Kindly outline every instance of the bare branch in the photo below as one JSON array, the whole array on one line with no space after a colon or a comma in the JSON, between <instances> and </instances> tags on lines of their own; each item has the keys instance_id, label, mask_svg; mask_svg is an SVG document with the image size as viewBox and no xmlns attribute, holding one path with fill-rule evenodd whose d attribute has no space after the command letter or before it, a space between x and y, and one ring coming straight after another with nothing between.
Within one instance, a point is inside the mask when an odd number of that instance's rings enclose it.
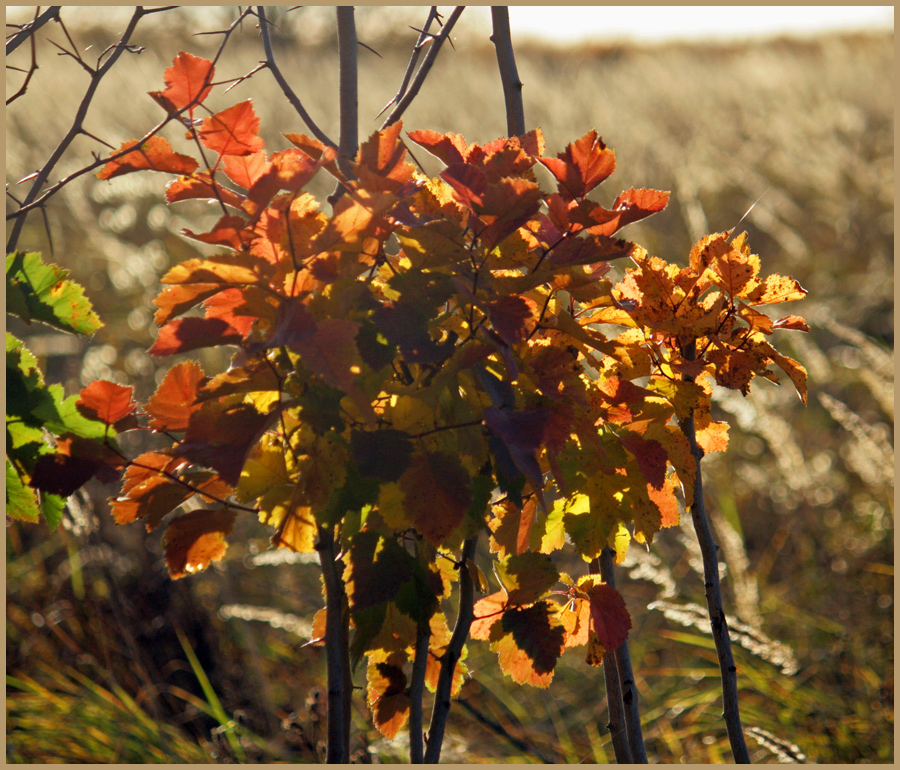
<instances>
[{"instance_id":1,"label":"bare branch","mask_svg":"<svg viewBox=\"0 0 900 770\"><path fill-rule=\"evenodd\" d=\"M267 20L264 7L258 6L256 10L266 58L265 65L272 73L276 81L289 102L309 129L318 140L330 147L337 148L337 144L324 133L315 123L285 79L276 63L268 26L271 22Z\"/></svg>"},{"instance_id":2,"label":"bare branch","mask_svg":"<svg viewBox=\"0 0 900 770\"><path fill-rule=\"evenodd\" d=\"M432 6L430 10L424 26L421 30L413 28L416 31L420 33L412 52L409 62L402 81L397 93L382 109L378 114L376 118L385 112L391 105L399 102L404 95L409 82L414 70L420 54L427 42L431 41L434 39L429 30L433 21L440 23L440 15L437 10L437 6Z\"/></svg>"},{"instance_id":3,"label":"bare branch","mask_svg":"<svg viewBox=\"0 0 900 770\"><path fill-rule=\"evenodd\" d=\"M26 91L33 75L38 70L36 47L36 42L34 36L30 34L29 39L31 51L31 61L23 83L19 90L5 101L7 106L24 94ZM18 69L7 66L8 69Z\"/></svg>"},{"instance_id":4,"label":"bare branch","mask_svg":"<svg viewBox=\"0 0 900 770\"><path fill-rule=\"evenodd\" d=\"M449 37L453 27L465 9L463 5L454 9L440 33L434 37L434 40L411 85L382 126L382 130L398 121L409 106L417 94L435 61L442 45Z\"/></svg>"},{"instance_id":5,"label":"bare branch","mask_svg":"<svg viewBox=\"0 0 900 770\"><path fill-rule=\"evenodd\" d=\"M32 22L23 26L6 44L6 55L8 56L20 46L26 39L33 38L34 33L52 19L59 20L59 12L62 6L50 6L48 10L41 14Z\"/></svg>"},{"instance_id":6,"label":"bare branch","mask_svg":"<svg viewBox=\"0 0 900 770\"><path fill-rule=\"evenodd\" d=\"M495 47L504 93L507 119L507 132L509 137L520 136L526 132L522 94L523 85L518 76L512 43L509 23L508 6L491 6L493 32L491 39Z\"/></svg>"},{"instance_id":7,"label":"bare branch","mask_svg":"<svg viewBox=\"0 0 900 770\"><path fill-rule=\"evenodd\" d=\"M105 63L94 72L70 129L44 165L33 177L34 181L18 210L6 216L6 220L15 219L7 243L7 252L14 250L25 221L25 215L33 209L43 205L49 198L75 179L111 161L124 156L133 150L133 146L104 158L96 158L94 162L82 168L48 188L41 194L42 189L53 169L76 137L83 132L83 123L91 103L102 79L114 65L122 53L129 48L129 41L139 21L143 16L162 9L146 11L139 7L135 11L122 37ZM139 145L158 133L169 123L194 106L194 102L171 114L139 140ZM214 65L221 56L231 34L249 11L244 11L227 30L220 31L224 38L212 61ZM207 85L212 73L212 68L207 78Z\"/></svg>"},{"instance_id":8,"label":"bare branch","mask_svg":"<svg viewBox=\"0 0 900 770\"><path fill-rule=\"evenodd\" d=\"M721 672L723 697L723 714L735 762L743 764L750 762L740 717L737 686L737 671L731 648L727 622L723 607L718 566L718 546L714 538L704 503L701 464L704 452L697 442L694 417L692 409L688 417L680 422L680 428L688 441L696 464L696 475L693 501L690 509L703 560L707 606ZM696 360L696 343L692 341L683 352L685 360ZM685 381L693 381L692 377L685 376Z\"/></svg>"},{"instance_id":9,"label":"bare branch","mask_svg":"<svg viewBox=\"0 0 900 770\"><path fill-rule=\"evenodd\" d=\"M355 24L355 10L353 6L338 6L336 10L337 16L338 49L340 62L339 83L340 111L340 135L338 153L338 166L347 177L352 175L350 165L355 157L358 147L358 103L357 40Z\"/></svg>"}]
</instances>

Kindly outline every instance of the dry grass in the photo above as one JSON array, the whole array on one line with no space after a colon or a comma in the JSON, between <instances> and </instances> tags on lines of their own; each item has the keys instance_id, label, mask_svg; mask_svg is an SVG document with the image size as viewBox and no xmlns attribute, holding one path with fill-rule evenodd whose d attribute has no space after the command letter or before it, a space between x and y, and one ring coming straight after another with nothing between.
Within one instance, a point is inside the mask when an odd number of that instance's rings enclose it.
<instances>
[{"instance_id":1,"label":"dry grass","mask_svg":"<svg viewBox=\"0 0 900 770\"><path fill-rule=\"evenodd\" d=\"M729 454L709 459L709 497L728 570L725 583L744 644L737 648L743 718L760 740L750 742L756 762L802 755L819 762L893 762L893 37L857 35L727 46L600 47L553 51L530 47L517 50L528 123L542 127L552 153L594 127L616 151L620 169L607 185L609 199L630 184L673 190L673 203L628 235L667 259L678 259L702 233L732 228L755 200L760 199L742 224L768 270L791 273L811 292L800 311L815 329L788 342L810 373L810 405L803 409L789 389L759 385L751 397L717 393L717 409L733 426ZM198 644L198 657L228 714L243 710L248 730L245 749L250 760L314 759L321 731L315 688L322 678L318 651L298 647L297 635L320 601L315 566L254 563L266 535L250 528L221 569L171 586L165 582L157 538L111 525L98 487L91 503L54 537L16 525L8 529L8 667L62 692L40 665L105 672L107 693L158 690L157 715L209 745L216 723L202 713L203 692L191 675L170 624L174 618ZM107 184L85 177L47 206L56 258L84 283L108 326L74 354L55 335L24 329L47 363L50 378L73 391L98 376L134 383L141 398L152 392L158 368L149 357L151 306L162 270L195 252L177 231L208 215L200 204L170 211L160 204L163 177L134 175ZM704 603L692 534L673 530L660 535L650 555L635 553L619 578L634 618L632 653L639 679L648 748L652 761L729 762L711 639L685 606ZM578 661L564 662L549 692L512 688L496 670L490 653L472 646L473 678L462 692L471 709L454 708L451 719L456 749L469 761L611 761L602 681ZM457 131L471 141L491 140L505 131L495 56L471 27L442 56L405 120L407 127ZM7 181L14 182L40 165L64 132L86 78L69 61L41 48L41 66L27 95L7 112ZM203 54L212 42L148 24L144 54L124 58L114 80L104 84L86 126L114 145L143 132L159 118L158 107L141 93L158 88L164 68L180 48ZM329 134L336 134L336 56L319 20L302 14L281 21L280 62L308 108ZM414 33L396 34L372 13L361 28L384 58L360 51L362 135L380 125L374 118L399 85ZM305 130L263 72L220 99L221 107L252 96L271 148L283 148L280 132ZM246 73L260 57L255 31L247 27L220 72L224 78ZM31 218L19 247L50 252L39 216ZM75 170L95 145L84 138L59 172ZM84 28L78 40L108 45L109 33ZM378 739L357 713L361 750ZM192 695L194 702L171 695L173 687ZM223 604L255 610L217 612ZM114 709L131 708L116 694Z\"/></svg>"}]
</instances>

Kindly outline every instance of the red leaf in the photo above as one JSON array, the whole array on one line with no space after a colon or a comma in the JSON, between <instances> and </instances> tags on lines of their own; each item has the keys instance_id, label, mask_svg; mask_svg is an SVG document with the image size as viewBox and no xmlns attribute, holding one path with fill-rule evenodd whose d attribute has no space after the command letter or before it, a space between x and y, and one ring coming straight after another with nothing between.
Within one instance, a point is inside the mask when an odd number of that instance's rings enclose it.
<instances>
[{"instance_id":1,"label":"red leaf","mask_svg":"<svg viewBox=\"0 0 900 770\"><path fill-rule=\"evenodd\" d=\"M83 389L77 402L78 410L88 418L99 420L107 425L112 425L133 412L137 404L132 398L133 388L119 385L105 380L100 380L92 383Z\"/></svg>"},{"instance_id":2,"label":"red leaf","mask_svg":"<svg viewBox=\"0 0 900 770\"><path fill-rule=\"evenodd\" d=\"M220 560L225 554L227 547L225 537L231 533L236 513L228 509L216 510L200 510L185 514L174 521L169 525L163 538L166 562L170 577L176 579L201 571L207 568L211 562Z\"/></svg>"},{"instance_id":3,"label":"red leaf","mask_svg":"<svg viewBox=\"0 0 900 770\"><path fill-rule=\"evenodd\" d=\"M656 489L662 489L666 476L667 455L661 444L655 440L643 438L630 431L623 431L620 437L621 443L634 455L641 470L648 484Z\"/></svg>"},{"instance_id":4,"label":"red leaf","mask_svg":"<svg viewBox=\"0 0 900 770\"><path fill-rule=\"evenodd\" d=\"M524 296L506 296L490 302L488 306L488 314L492 325L495 330L508 345L512 346L525 339L534 329L540 315L540 310L534 301Z\"/></svg>"},{"instance_id":5,"label":"red leaf","mask_svg":"<svg viewBox=\"0 0 900 770\"><path fill-rule=\"evenodd\" d=\"M632 626L631 619L622 596L616 588L606 584L599 584L588 589L587 594L590 601L592 628L606 650L613 651L619 648L625 641Z\"/></svg>"},{"instance_id":6,"label":"red leaf","mask_svg":"<svg viewBox=\"0 0 900 770\"><path fill-rule=\"evenodd\" d=\"M607 147L597 135L597 131L593 130L569 146L556 159L540 158L541 162L553 173L559 183L559 192L562 197L569 200L581 198L606 179L616 169L615 153Z\"/></svg>"},{"instance_id":7,"label":"red leaf","mask_svg":"<svg viewBox=\"0 0 900 770\"><path fill-rule=\"evenodd\" d=\"M156 324L161 326L174 317L180 315L198 304L202 301L222 290L221 283L196 283L188 285L167 286L154 300L154 304L159 308L154 315L154 320Z\"/></svg>"},{"instance_id":8,"label":"red leaf","mask_svg":"<svg viewBox=\"0 0 900 770\"><path fill-rule=\"evenodd\" d=\"M181 51L175 58L172 66L165 71L164 78L167 88L161 92L151 92L150 95L170 111L174 112L184 108L191 104L190 112L192 116L194 106L204 100L210 92L214 71L214 65L209 61Z\"/></svg>"},{"instance_id":9,"label":"red leaf","mask_svg":"<svg viewBox=\"0 0 900 770\"><path fill-rule=\"evenodd\" d=\"M122 458L105 445L97 441L75 436L67 436L58 441L55 453L42 454L38 459L31 477L30 486L49 493L67 497L95 476L104 483L109 483L117 479L119 470L124 464Z\"/></svg>"},{"instance_id":10,"label":"red leaf","mask_svg":"<svg viewBox=\"0 0 900 770\"><path fill-rule=\"evenodd\" d=\"M195 403L198 390L206 379L199 364L194 361L184 361L173 366L165 376L156 391L144 406L144 411L153 418L149 425L154 431L181 431L187 428L190 416L195 411L200 408L200 404Z\"/></svg>"},{"instance_id":11,"label":"red leaf","mask_svg":"<svg viewBox=\"0 0 900 770\"><path fill-rule=\"evenodd\" d=\"M811 330L804 318L794 315L789 315L791 316L784 317L774 322L773 328L780 329L787 329L798 330L807 332Z\"/></svg>"},{"instance_id":12,"label":"red leaf","mask_svg":"<svg viewBox=\"0 0 900 770\"><path fill-rule=\"evenodd\" d=\"M103 169L96 175L98 179L106 180L139 170L153 170L182 175L189 175L198 168L198 162L193 158L174 152L166 139L159 136L152 136L141 143L136 140L127 141L119 148L119 152L133 148L135 149L121 157L109 161Z\"/></svg>"},{"instance_id":13,"label":"red leaf","mask_svg":"<svg viewBox=\"0 0 900 770\"><path fill-rule=\"evenodd\" d=\"M154 356L171 355L205 347L213 347L221 345L232 345L240 343L243 338L243 334L220 318L204 318L190 317L169 322L160 329L158 337L148 352Z\"/></svg>"},{"instance_id":14,"label":"red leaf","mask_svg":"<svg viewBox=\"0 0 900 770\"><path fill-rule=\"evenodd\" d=\"M243 217L234 215L227 215L220 218L211 232L198 234L186 229L182 231L185 236L210 244L227 246L236 250L240 250L248 246L253 236L252 231L246 230L247 222Z\"/></svg>"},{"instance_id":15,"label":"red leaf","mask_svg":"<svg viewBox=\"0 0 900 770\"><path fill-rule=\"evenodd\" d=\"M260 122L253 109L252 101L247 100L205 119L199 130L201 140L205 146L221 155L231 155L244 156L253 154L263 149L265 143L257 134Z\"/></svg>"}]
</instances>

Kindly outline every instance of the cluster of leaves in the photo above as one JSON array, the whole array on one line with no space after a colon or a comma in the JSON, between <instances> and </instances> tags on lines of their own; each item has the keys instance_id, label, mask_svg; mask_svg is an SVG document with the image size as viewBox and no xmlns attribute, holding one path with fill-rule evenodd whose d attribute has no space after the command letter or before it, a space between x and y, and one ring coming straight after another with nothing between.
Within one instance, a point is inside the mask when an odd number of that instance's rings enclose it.
<instances>
[{"instance_id":1,"label":"cluster of leaves","mask_svg":"<svg viewBox=\"0 0 900 770\"><path fill-rule=\"evenodd\" d=\"M42 515L52 531L61 520L66 498L106 465L93 463L89 458L107 453L103 441L110 433L77 395L66 399L61 384L47 385L37 360L21 340L6 332L6 511L9 518L37 523ZM40 322L63 332L91 335L102 326L79 284L67 279L67 272L55 265L43 263L40 254L15 252L7 255L6 274L7 312L29 323ZM59 462L70 463L67 474L57 479L55 470ZM114 471L104 476L109 482L118 478ZM55 449L46 439L55 436Z\"/></svg>"},{"instance_id":2,"label":"cluster of leaves","mask_svg":"<svg viewBox=\"0 0 900 770\"><path fill-rule=\"evenodd\" d=\"M121 491L111 504L116 522L142 521L151 531L191 499L192 510L169 518L164 539L168 568L173 579L203 569L224 554L236 515L250 513L274 530L273 545L310 553L325 529L337 538L353 633L353 661L367 660L369 702L379 729L393 736L409 716L408 668L423 630L428 642L425 682L433 690L451 634L441 605L464 570L486 594L488 582L473 561L458 557L461 546L487 531L501 590L477 601L470 636L490 641L502 668L516 681L546 687L565 648L586 646L590 665L625 641L631 622L620 593L593 574L575 578L558 573L551 556L569 543L588 562L609 545L621 562L632 539L647 545L661 528L677 524L680 505L691 504L698 466L679 424L692 416L701 448L720 452L727 445L727 427L710 416L712 382L745 391L756 375L777 381L772 365L782 368L805 399L805 371L767 341L774 330L807 328L794 315L774 322L756 307L802 298L805 292L792 278L761 275L744 236L710 235L695 246L685 269L667 263L617 235L621 228L665 208L668 193L629 188L606 207L588 196L615 171L615 155L592 130L555 157L545 157L541 131L473 146L458 135L414 130L405 137L444 162L440 175L430 179L410 162L399 122L372 136L360 149L350 175L339 171L334 150L302 134L285 134L292 147L266 154L250 101L214 113L206 107L214 71L206 60L180 53L155 100L171 113L178 113L203 162L175 151L163 137L125 144L98 176L105 179L144 169L172 174L167 201L211 200L223 213L210 232L185 234L220 251L176 265L161 279L165 287L155 301L159 334L150 352L162 357L220 345L236 348L227 371L209 376L191 359L175 364L140 411L120 386L95 382L81 397L108 396L93 409L109 431L138 426L168 441L129 462L113 451L106 471L125 470ZM327 215L306 188L320 172L336 178L342 191ZM618 285L606 278L614 259L632 261ZM75 452L62 449L57 475L65 476ZM463 684L464 662L454 673L454 693ZM314 626L324 636L325 611Z\"/></svg>"}]
</instances>

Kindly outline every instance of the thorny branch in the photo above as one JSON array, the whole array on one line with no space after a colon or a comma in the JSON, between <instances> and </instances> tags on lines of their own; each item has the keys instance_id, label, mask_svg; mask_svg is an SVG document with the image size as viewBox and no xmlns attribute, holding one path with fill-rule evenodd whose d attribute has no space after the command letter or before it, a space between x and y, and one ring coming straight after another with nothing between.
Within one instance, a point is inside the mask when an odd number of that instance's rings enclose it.
<instances>
[{"instance_id":1,"label":"thorny branch","mask_svg":"<svg viewBox=\"0 0 900 770\"><path fill-rule=\"evenodd\" d=\"M256 10L266 58L265 65L270 71L287 99L312 133L318 140L330 147L337 148L336 143L322 131L312 119L295 93L287 82L276 63L269 30L270 23L267 19L264 6L257 6Z\"/></svg>"},{"instance_id":2,"label":"thorny branch","mask_svg":"<svg viewBox=\"0 0 900 770\"><path fill-rule=\"evenodd\" d=\"M90 82L69 130L41 169L29 179L35 179L20 207L5 218L14 220L7 243L7 253L14 251L28 212L42 205L62 188L77 178L113 160L123 157L134 150L133 146L104 158L98 158L92 163L73 173L41 192L52 171L77 136L84 133L83 125L86 115L102 79L115 64L121 54L130 49L129 42L138 23L144 16L170 9L175 6L168 6L164 8L150 9L137 8L119 42L110 49L112 53L104 63L93 71ZM213 65L219 60L232 33L250 12L245 10L228 29L219 31L225 37L212 60ZM191 108L193 103L168 116L139 140L138 145L157 134L169 123Z\"/></svg>"},{"instance_id":3,"label":"thorny branch","mask_svg":"<svg viewBox=\"0 0 900 770\"><path fill-rule=\"evenodd\" d=\"M431 47L415 75L412 83L382 126L382 130L398 121L416 96L435 61L442 45L448 39L455 24L465 9L465 6L458 6L453 11L439 34L434 37Z\"/></svg>"},{"instance_id":4,"label":"thorny branch","mask_svg":"<svg viewBox=\"0 0 900 770\"><path fill-rule=\"evenodd\" d=\"M406 92L407 87L411 78L420 54L427 42L434 39L429 30L434 20L441 24L441 18L436 6L431 6L428 16L414 47L406 70L401 84L396 95L391 99L379 113L377 117L384 113L391 105L399 102Z\"/></svg>"},{"instance_id":5,"label":"thorny branch","mask_svg":"<svg viewBox=\"0 0 900 770\"><path fill-rule=\"evenodd\" d=\"M23 42L27 39L32 38L37 31L49 21L54 19L59 21L59 12L62 6L50 6L46 11L38 16L30 23L23 25L18 32L13 35L6 43L6 55L9 56Z\"/></svg>"},{"instance_id":6,"label":"thorny branch","mask_svg":"<svg viewBox=\"0 0 900 770\"><path fill-rule=\"evenodd\" d=\"M491 40L495 47L503 87L507 119L507 131L509 137L520 136L526 133L522 92L523 85L518 76L510 32L508 6L491 6L493 29Z\"/></svg>"}]
</instances>

